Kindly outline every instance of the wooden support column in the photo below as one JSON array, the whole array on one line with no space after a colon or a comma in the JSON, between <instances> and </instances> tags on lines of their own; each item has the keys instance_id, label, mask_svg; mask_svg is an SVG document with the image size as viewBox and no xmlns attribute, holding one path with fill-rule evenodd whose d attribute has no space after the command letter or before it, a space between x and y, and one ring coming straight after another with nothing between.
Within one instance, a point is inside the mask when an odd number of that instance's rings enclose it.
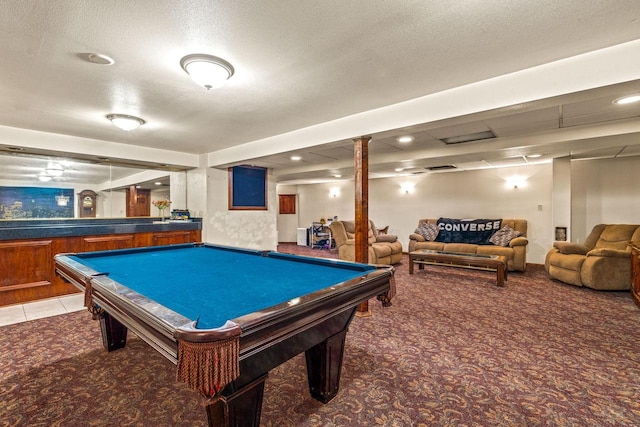
<instances>
[{"instance_id":1,"label":"wooden support column","mask_svg":"<svg viewBox=\"0 0 640 427\"><path fill-rule=\"evenodd\" d=\"M368 263L368 223L369 223L368 210L368 144L371 138L370 136L365 136L354 139L354 164L355 186L355 262ZM369 310L368 301L360 304L356 315L361 316L367 316L371 315Z\"/></svg>"}]
</instances>

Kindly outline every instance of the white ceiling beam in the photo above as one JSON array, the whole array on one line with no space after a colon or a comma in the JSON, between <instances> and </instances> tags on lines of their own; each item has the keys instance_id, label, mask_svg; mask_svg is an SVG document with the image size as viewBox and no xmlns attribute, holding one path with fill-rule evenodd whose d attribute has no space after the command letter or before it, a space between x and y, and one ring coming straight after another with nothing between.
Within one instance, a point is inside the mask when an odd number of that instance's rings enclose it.
<instances>
[{"instance_id":1,"label":"white ceiling beam","mask_svg":"<svg viewBox=\"0 0 640 427\"><path fill-rule=\"evenodd\" d=\"M359 136L482 112L591 89L640 79L640 39L630 42L591 52L467 85L312 126L275 136L254 141L206 154L209 168L293 150L297 150Z\"/></svg>"}]
</instances>

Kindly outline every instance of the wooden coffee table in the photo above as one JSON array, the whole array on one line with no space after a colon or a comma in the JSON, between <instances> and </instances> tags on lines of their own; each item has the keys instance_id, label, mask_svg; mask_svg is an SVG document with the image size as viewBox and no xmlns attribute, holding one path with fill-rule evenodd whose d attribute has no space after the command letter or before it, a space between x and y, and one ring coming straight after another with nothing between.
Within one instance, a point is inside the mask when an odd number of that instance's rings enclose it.
<instances>
[{"instance_id":1,"label":"wooden coffee table","mask_svg":"<svg viewBox=\"0 0 640 427\"><path fill-rule=\"evenodd\" d=\"M414 264L418 264L419 269L423 270L425 264L434 265L441 265L453 267L496 271L497 279L496 277L497 286L503 287L508 275L507 268L507 259L505 256L491 255L447 252L423 249L415 251L409 253L409 274L413 274L414 268Z\"/></svg>"}]
</instances>

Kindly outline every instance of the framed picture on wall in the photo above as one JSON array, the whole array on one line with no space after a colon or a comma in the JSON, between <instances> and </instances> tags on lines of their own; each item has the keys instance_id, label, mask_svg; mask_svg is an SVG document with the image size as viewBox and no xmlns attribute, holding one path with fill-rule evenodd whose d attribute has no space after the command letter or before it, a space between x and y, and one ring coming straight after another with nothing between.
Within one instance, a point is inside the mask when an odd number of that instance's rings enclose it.
<instances>
[{"instance_id":1,"label":"framed picture on wall","mask_svg":"<svg viewBox=\"0 0 640 427\"><path fill-rule=\"evenodd\" d=\"M236 166L228 169L229 179L229 210L267 210L267 169L265 168L250 166Z\"/></svg>"},{"instance_id":2,"label":"framed picture on wall","mask_svg":"<svg viewBox=\"0 0 640 427\"><path fill-rule=\"evenodd\" d=\"M0 186L0 219L61 218L74 218L74 208L75 203L73 188L33 187L20 187Z\"/></svg>"}]
</instances>

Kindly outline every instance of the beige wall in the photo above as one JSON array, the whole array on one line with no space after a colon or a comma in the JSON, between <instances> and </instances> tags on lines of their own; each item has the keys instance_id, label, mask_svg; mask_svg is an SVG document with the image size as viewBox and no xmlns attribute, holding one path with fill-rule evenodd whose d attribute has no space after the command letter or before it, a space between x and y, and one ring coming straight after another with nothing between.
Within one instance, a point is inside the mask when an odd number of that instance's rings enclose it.
<instances>
[{"instance_id":1,"label":"beige wall","mask_svg":"<svg viewBox=\"0 0 640 427\"><path fill-rule=\"evenodd\" d=\"M278 207L275 180L270 172L268 178L268 210L252 211L242 211L236 210L232 211L228 209L228 176L227 171L209 168L207 170L206 195L207 205L203 220L203 240L210 243L254 249L269 250L276 250L278 241L277 228L277 215Z\"/></svg>"},{"instance_id":2,"label":"beige wall","mask_svg":"<svg viewBox=\"0 0 640 427\"><path fill-rule=\"evenodd\" d=\"M553 168L550 164L431 174L370 180L369 186L369 216L380 228L389 224L389 232L398 235L406 251L409 236L417 225L418 219L427 217L486 218L523 218L528 220L528 262L542 264L546 253L553 244L554 234L552 197L553 191ZM599 223L640 223L640 157L571 162L572 228L574 241L583 241L593 226ZM353 219L355 211L353 181L296 186L299 200L297 226L279 221L278 241L295 241L295 227L308 227L311 222L336 215L341 219ZM516 189L506 183L513 176L521 176L525 181ZM401 190L402 184L412 184L413 188L408 194ZM339 197L330 197L330 190L335 187L340 189ZM292 194L289 187L286 194Z\"/></svg>"},{"instance_id":3,"label":"beige wall","mask_svg":"<svg viewBox=\"0 0 640 427\"><path fill-rule=\"evenodd\" d=\"M640 224L640 156L622 158L578 161L572 162L572 213L573 241L583 242L593 226L602 223L619 223Z\"/></svg>"}]
</instances>

